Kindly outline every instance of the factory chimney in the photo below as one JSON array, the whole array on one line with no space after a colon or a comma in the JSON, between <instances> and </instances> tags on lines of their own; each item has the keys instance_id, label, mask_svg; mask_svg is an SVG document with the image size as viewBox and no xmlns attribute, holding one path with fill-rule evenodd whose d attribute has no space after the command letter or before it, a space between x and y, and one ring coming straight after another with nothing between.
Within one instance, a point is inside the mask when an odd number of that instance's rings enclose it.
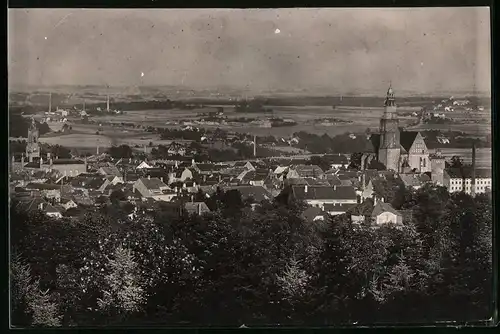
<instances>
[{"instance_id":1,"label":"factory chimney","mask_svg":"<svg viewBox=\"0 0 500 334\"><path fill-rule=\"evenodd\" d=\"M471 183L471 195L475 197L476 189L476 150L475 143L473 143L472 146L472 164Z\"/></svg>"},{"instance_id":2,"label":"factory chimney","mask_svg":"<svg viewBox=\"0 0 500 334\"><path fill-rule=\"evenodd\" d=\"M50 113L52 109L52 105L51 107L52 103L51 92L49 94L49 105L48 112Z\"/></svg>"},{"instance_id":3,"label":"factory chimney","mask_svg":"<svg viewBox=\"0 0 500 334\"><path fill-rule=\"evenodd\" d=\"M256 135L254 135L253 151L254 158L255 156L256 158L256 147L257 149L256 142Z\"/></svg>"},{"instance_id":4,"label":"factory chimney","mask_svg":"<svg viewBox=\"0 0 500 334\"><path fill-rule=\"evenodd\" d=\"M107 104L106 109L109 114L110 108L109 94L107 94Z\"/></svg>"}]
</instances>

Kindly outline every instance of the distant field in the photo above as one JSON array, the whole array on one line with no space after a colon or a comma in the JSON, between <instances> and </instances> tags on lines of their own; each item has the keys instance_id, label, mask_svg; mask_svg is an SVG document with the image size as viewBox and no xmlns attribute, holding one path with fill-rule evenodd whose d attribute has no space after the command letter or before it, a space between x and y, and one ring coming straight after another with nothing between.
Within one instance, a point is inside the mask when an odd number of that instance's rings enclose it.
<instances>
[{"instance_id":1,"label":"distant field","mask_svg":"<svg viewBox=\"0 0 500 334\"><path fill-rule=\"evenodd\" d=\"M472 161L472 149L442 148L441 151L443 155L447 158L451 158L453 156L459 156L463 159L464 163L470 164ZM492 152L490 148L478 148L476 151L476 163L478 167L492 167Z\"/></svg>"},{"instance_id":2,"label":"distant field","mask_svg":"<svg viewBox=\"0 0 500 334\"><path fill-rule=\"evenodd\" d=\"M272 135L282 137L289 137L295 132L303 131L319 135L326 134L333 136L346 133L363 134L367 128L374 130L378 129L380 120L383 113L383 107L338 107L334 109L330 106L269 106L275 112L271 113L235 113L233 108L225 106L224 115L229 120L233 118L253 118L262 119L266 117L274 117L294 119L299 125L287 127L266 128L251 124L241 123L237 126L209 125L196 125L208 129L220 128L240 133L247 133L262 136ZM173 109L169 110L155 110L129 111L122 115L110 115L91 117L98 124L72 124L74 133L69 135L50 135L40 141L74 147L95 147L99 141L100 147L123 144L144 146L151 142L155 145L168 145L171 141L161 140L158 135L147 133L142 129L112 127L104 123L130 123L147 126L173 128L179 128L179 126L165 124L170 121L193 120L199 119L199 114L217 110L215 106L190 110ZM446 131L450 130L461 131L476 135L484 135L491 132L490 111L470 113L462 112L455 112L445 113L447 117L453 118L456 124L421 124L417 127L413 127L412 130L429 130L433 129ZM313 121L324 118L336 118L350 123L327 126L317 124ZM400 117L400 125L406 127L415 121L416 117L410 116ZM418 107L401 107L397 109L404 113L415 111ZM457 124L461 122L465 123L475 119L479 123ZM97 126L102 122L103 127ZM98 130L100 135L95 135Z\"/></svg>"},{"instance_id":3,"label":"distant field","mask_svg":"<svg viewBox=\"0 0 500 334\"><path fill-rule=\"evenodd\" d=\"M223 128L240 133L248 133L258 135L275 135L285 137L289 136L296 132L303 131L322 134L326 133L333 136L347 132L362 133L368 128L378 128L380 118L383 113L383 108L358 108L334 109L330 107L319 106L311 106L291 107L272 107L274 113L235 113L232 108L225 108L224 114L228 119L241 118L254 118L261 119L267 117L275 117L293 119L299 124L291 127L265 128L243 123L239 126L205 125L200 126L208 129ZM130 111L123 115L114 115L94 117L95 122L108 122L119 123L126 122L158 127L179 128L166 122L183 120L190 121L199 119L198 113L206 113L217 109L208 107L203 109L187 110L174 109L170 110L156 110ZM312 123L313 120L322 118L334 118L353 122L349 124L345 124L334 126L324 126ZM406 117L401 119L403 127L416 119L412 117Z\"/></svg>"}]
</instances>

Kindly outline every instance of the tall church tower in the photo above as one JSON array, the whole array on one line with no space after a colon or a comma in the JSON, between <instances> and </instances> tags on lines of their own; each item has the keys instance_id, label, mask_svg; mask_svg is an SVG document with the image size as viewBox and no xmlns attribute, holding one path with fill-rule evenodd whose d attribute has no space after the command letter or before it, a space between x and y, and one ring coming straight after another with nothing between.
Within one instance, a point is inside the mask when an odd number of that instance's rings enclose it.
<instances>
[{"instance_id":1,"label":"tall church tower","mask_svg":"<svg viewBox=\"0 0 500 334\"><path fill-rule=\"evenodd\" d=\"M28 136L26 148L26 156L28 157L29 161L29 162L33 162L33 158L40 158L40 147L38 141L39 135L39 131L36 126L34 119L32 119L32 122L29 129L28 130Z\"/></svg>"},{"instance_id":2,"label":"tall church tower","mask_svg":"<svg viewBox=\"0 0 500 334\"><path fill-rule=\"evenodd\" d=\"M391 86L390 86L387 93L384 105L384 113L380 122L380 144L378 154L378 161L385 165L388 170L399 171L399 163L401 150L400 141L399 122L397 116L394 92Z\"/></svg>"}]
</instances>

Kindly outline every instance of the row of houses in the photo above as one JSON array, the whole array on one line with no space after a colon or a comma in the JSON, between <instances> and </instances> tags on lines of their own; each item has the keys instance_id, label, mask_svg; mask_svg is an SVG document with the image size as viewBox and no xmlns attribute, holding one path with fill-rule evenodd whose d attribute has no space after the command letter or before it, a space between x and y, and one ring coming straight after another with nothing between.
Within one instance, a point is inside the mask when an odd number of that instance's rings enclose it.
<instances>
[{"instance_id":1,"label":"row of houses","mask_svg":"<svg viewBox=\"0 0 500 334\"><path fill-rule=\"evenodd\" d=\"M24 169L24 174L11 174L11 193L26 206L27 210L41 210L52 216L61 216L66 211L81 207L90 207L100 202L109 200L113 193L120 191L123 195L122 200L130 202L137 206L157 202L171 203L180 198L191 198L200 191L211 197L218 187L225 191L238 189L244 199L252 199L255 205L262 201L269 201L281 194L285 194L289 200L299 200L305 202L309 207L304 214L308 219L348 213L368 199L373 199L381 212L375 211L378 222L387 221L391 217L392 221L399 222L403 214L397 214L383 198L374 198L378 182L388 177L398 177L406 186L417 189L428 183L438 183L448 188L450 192L461 191L472 192L472 171L467 170L443 169L441 177L435 178L436 171L422 174L367 170L362 171L345 169L347 161L341 158L332 160L331 168L325 171L318 166L304 163L304 161L290 160L245 161L228 164L201 163L193 161L144 161L120 160L113 162L90 159L85 162L85 170L75 176L50 169ZM491 190L491 171L476 169L475 174L475 192L479 193ZM184 205L187 212L202 214L208 212L205 203L189 201ZM353 222L361 221L360 215L352 215ZM365 219L371 214L364 214Z\"/></svg>"}]
</instances>

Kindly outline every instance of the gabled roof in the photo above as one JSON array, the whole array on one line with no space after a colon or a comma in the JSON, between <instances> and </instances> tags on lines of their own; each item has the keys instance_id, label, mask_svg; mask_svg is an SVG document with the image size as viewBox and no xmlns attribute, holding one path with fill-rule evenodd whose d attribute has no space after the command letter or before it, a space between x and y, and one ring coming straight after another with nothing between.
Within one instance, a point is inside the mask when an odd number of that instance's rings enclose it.
<instances>
[{"instance_id":1,"label":"gabled roof","mask_svg":"<svg viewBox=\"0 0 500 334\"><path fill-rule=\"evenodd\" d=\"M135 168L137 169L150 168L153 166L151 166L144 161L143 161Z\"/></svg>"},{"instance_id":2,"label":"gabled roof","mask_svg":"<svg viewBox=\"0 0 500 334\"><path fill-rule=\"evenodd\" d=\"M316 217L320 216L324 217L326 216L326 212L324 212L321 208L317 207L309 207L303 211L302 216L305 220L309 222L313 222Z\"/></svg>"},{"instance_id":3,"label":"gabled roof","mask_svg":"<svg viewBox=\"0 0 500 334\"><path fill-rule=\"evenodd\" d=\"M24 165L25 168L40 168L40 163L38 162L32 161L34 162L30 162Z\"/></svg>"},{"instance_id":4,"label":"gabled roof","mask_svg":"<svg viewBox=\"0 0 500 334\"><path fill-rule=\"evenodd\" d=\"M390 212L398 216L402 216L401 213L394 209L389 203L384 203L386 202L379 201L374 207L372 213L372 217L376 217L382 213L386 212Z\"/></svg>"},{"instance_id":5,"label":"gabled roof","mask_svg":"<svg viewBox=\"0 0 500 334\"><path fill-rule=\"evenodd\" d=\"M234 167L244 167L247 163L247 161L237 161L234 165Z\"/></svg>"},{"instance_id":6,"label":"gabled roof","mask_svg":"<svg viewBox=\"0 0 500 334\"><path fill-rule=\"evenodd\" d=\"M218 171L222 168L221 167L220 165L216 165L207 163L196 163L196 167L201 171L207 171L205 172L212 171Z\"/></svg>"},{"instance_id":7,"label":"gabled roof","mask_svg":"<svg viewBox=\"0 0 500 334\"><path fill-rule=\"evenodd\" d=\"M55 159L57 160L53 160L52 163L54 165L74 164L84 164L84 161L76 159Z\"/></svg>"},{"instance_id":8,"label":"gabled roof","mask_svg":"<svg viewBox=\"0 0 500 334\"><path fill-rule=\"evenodd\" d=\"M308 186L306 191L306 186L292 186L292 192L296 199L303 200L328 200L341 199L350 200L357 199L355 189L351 186L340 186L336 187L326 186Z\"/></svg>"},{"instance_id":9,"label":"gabled roof","mask_svg":"<svg viewBox=\"0 0 500 334\"><path fill-rule=\"evenodd\" d=\"M402 131L404 132L400 132L400 143L402 147L407 151L408 153L419 132L413 131Z\"/></svg>"},{"instance_id":10,"label":"gabled roof","mask_svg":"<svg viewBox=\"0 0 500 334\"><path fill-rule=\"evenodd\" d=\"M293 167L291 168L296 171L299 176L304 177L317 177L321 176L324 172L323 171L319 166L315 165L305 165L301 164Z\"/></svg>"},{"instance_id":11,"label":"gabled roof","mask_svg":"<svg viewBox=\"0 0 500 334\"><path fill-rule=\"evenodd\" d=\"M324 158L330 164L340 164L342 165L349 164L349 162L346 156L342 154L337 154L339 155L325 155Z\"/></svg>"},{"instance_id":12,"label":"gabled roof","mask_svg":"<svg viewBox=\"0 0 500 334\"><path fill-rule=\"evenodd\" d=\"M446 168L445 170L450 177L453 178L471 178L472 176L472 168L470 167L463 167L462 170L458 168ZM475 175L476 178L491 178L492 176L491 169L487 168L476 168Z\"/></svg>"},{"instance_id":13,"label":"gabled roof","mask_svg":"<svg viewBox=\"0 0 500 334\"><path fill-rule=\"evenodd\" d=\"M205 202L188 202L184 204L184 206L185 210L190 214L196 214L200 212L201 212L201 214L210 212L210 210L206 204Z\"/></svg>"},{"instance_id":14,"label":"gabled roof","mask_svg":"<svg viewBox=\"0 0 500 334\"><path fill-rule=\"evenodd\" d=\"M325 204L323 208L325 212L346 212L351 209L352 209L358 205L359 204L344 203L341 203L337 204Z\"/></svg>"},{"instance_id":15,"label":"gabled roof","mask_svg":"<svg viewBox=\"0 0 500 334\"><path fill-rule=\"evenodd\" d=\"M152 179L145 178L141 178L140 181L144 184L147 189L153 189L158 190L161 188L168 188L168 186L158 178L150 178Z\"/></svg>"},{"instance_id":16,"label":"gabled roof","mask_svg":"<svg viewBox=\"0 0 500 334\"><path fill-rule=\"evenodd\" d=\"M267 177L269 175L269 171L265 169L258 169L254 171L250 171L243 176L242 181L264 181Z\"/></svg>"},{"instance_id":17,"label":"gabled roof","mask_svg":"<svg viewBox=\"0 0 500 334\"><path fill-rule=\"evenodd\" d=\"M118 176L120 177L122 176L121 173L116 166L105 166L100 168L103 174L108 175Z\"/></svg>"},{"instance_id":18,"label":"gabled roof","mask_svg":"<svg viewBox=\"0 0 500 334\"><path fill-rule=\"evenodd\" d=\"M26 189L30 189L47 190L60 190L61 188L61 186L60 185L56 185L44 183L30 183L26 185Z\"/></svg>"},{"instance_id":19,"label":"gabled roof","mask_svg":"<svg viewBox=\"0 0 500 334\"><path fill-rule=\"evenodd\" d=\"M402 180L405 185L406 186L410 186L415 187L420 186L424 183L432 180L425 174L407 173L405 174L399 174L400 179Z\"/></svg>"},{"instance_id":20,"label":"gabled roof","mask_svg":"<svg viewBox=\"0 0 500 334\"><path fill-rule=\"evenodd\" d=\"M272 194L263 187L261 186L248 186L244 185L246 186L234 186L224 187L225 192L226 191L233 190L238 190L240 193L243 199L247 199L252 198L256 201L259 202L266 200L270 200L273 198Z\"/></svg>"}]
</instances>

